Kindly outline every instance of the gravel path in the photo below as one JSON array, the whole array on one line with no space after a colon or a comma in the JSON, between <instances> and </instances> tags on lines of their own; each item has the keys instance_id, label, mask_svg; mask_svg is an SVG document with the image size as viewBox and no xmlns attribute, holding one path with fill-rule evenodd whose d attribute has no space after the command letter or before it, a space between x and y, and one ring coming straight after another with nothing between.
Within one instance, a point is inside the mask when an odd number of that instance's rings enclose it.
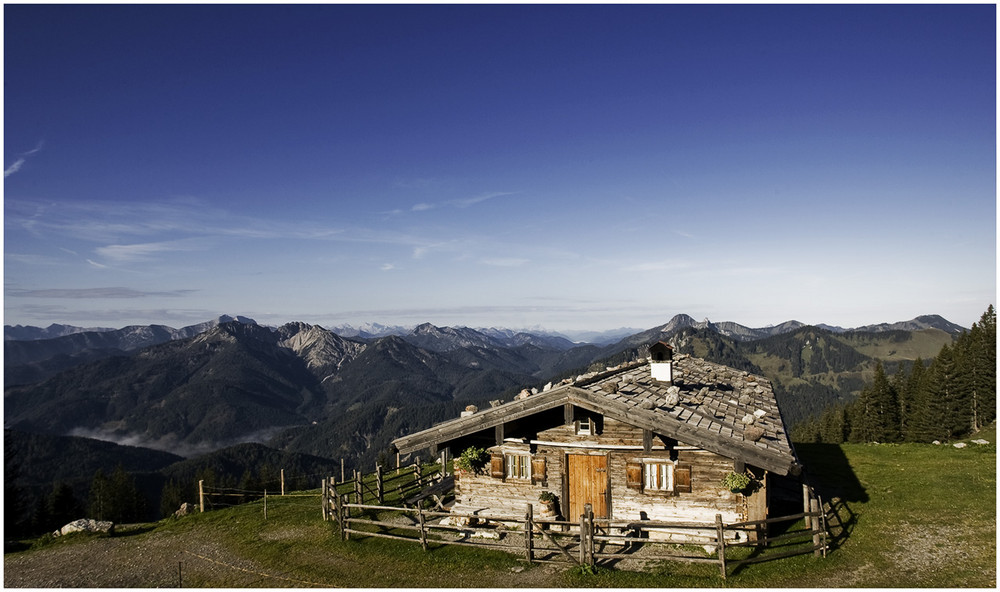
<instances>
[{"instance_id":1,"label":"gravel path","mask_svg":"<svg viewBox=\"0 0 1000 592\"><path fill-rule=\"evenodd\" d=\"M282 573L237 556L202 532L196 531L182 534L134 532L110 537L98 536L73 544L57 544L30 552L6 554L4 560L4 588L46 588L69 587L93 588L180 587L278 588L285 587L353 587L351 581L312 581L292 573ZM476 586L547 588L561 586L561 566L541 566L533 569L515 568L509 573L501 571L482 575ZM359 568L351 560L332 553L317 553L304 557L289 557L291 566L302 562L329 567L328 573L350 574Z\"/></svg>"},{"instance_id":2,"label":"gravel path","mask_svg":"<svg viewBox=\"0 0 1000 592\"><path fill-rule=\"evenodd\" d=\"M236 568L240 568L254 572L263 572L258 566L233 556L211 541L200 541L189 536L171 535L145 536L137 534L129 536L95 537L84 544L58 545L32 552L6 555L4 561L4 587L178 587L182 585L214 585L239 587L256 586L278 587L280 583Z\"/></svg>"}]
</instances>

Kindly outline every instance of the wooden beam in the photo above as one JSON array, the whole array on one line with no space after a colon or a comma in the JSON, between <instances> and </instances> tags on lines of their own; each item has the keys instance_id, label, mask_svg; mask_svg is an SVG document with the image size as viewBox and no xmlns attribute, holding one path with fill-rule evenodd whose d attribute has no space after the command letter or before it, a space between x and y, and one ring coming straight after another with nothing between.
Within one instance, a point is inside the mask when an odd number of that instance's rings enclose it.
<instances>
[{"instance_id":1,"label":"wooden beam","mask_svg":"<svg viewBox=\"0 0 1000 592\"><path fill-rule=\"evenodd\" d=\"M495 441L497 446L503 445L504 439L504 423L500 423L495 426Z\"/></svg>"},{"instance_id":2,"label":"wooden beam","mask_svg":"<svg viewBox=\"0 0 1000 592\"><path fill-rule=\"evenodd\" d=\"M574 425L575 418L574 415L574 405L571 403L565 403L563 407L564 407L564 425L569 426Z\"/></svg>"},{"instance_id":3,"label":"wooden beam","mask_svg":"<svg viewBox=\"0 0 1000 592\"><path fill-rule=\"evenodd\" d=\"M661 410L639 409L620 400L612 399L576 386L566 385L523 399L485 410L468 417L452 420L418 433L396 439L393 443L397 450L406 453L424 449L435 443L444 443L547 410L563 406L565 419L566 410L577 407L625 422L645 430L667 435L678 440L733 459L741 459L746 463L761 467L780 475L797 474L801 469L791 451L769 450L753 442L736 441L727 436L698 428Z\"/></svg>"},{"instance_id":4,"label":"wooden beam","mask_svg":"<svg viewBox=\"0 0 1000 592\"><path fill-rule=\"evenodd\" d=\"M651 451L652 446L653 432L648 429L643 429L643 451L647 453Z\"/></svg>"}]
</instances>

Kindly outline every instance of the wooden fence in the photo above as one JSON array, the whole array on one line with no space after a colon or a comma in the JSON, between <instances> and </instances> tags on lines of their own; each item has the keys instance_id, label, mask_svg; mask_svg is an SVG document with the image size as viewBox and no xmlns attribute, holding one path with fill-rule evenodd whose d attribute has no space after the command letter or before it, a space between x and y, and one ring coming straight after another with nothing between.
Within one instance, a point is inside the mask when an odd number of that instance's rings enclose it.
<instances>
[{"instance_id":1,"label":"wooden fence","mask_svg":"<svg viewBox=\"0 0 1000 592\"><path fill-rule=\"evenodd\" d=\"M414 508L349 502L354 492L329 496L330 509L323 517L338 522L341 540L349 540L351 536L388 538L419 543L425 551L431 545L460 545L489 548L522 554L529 563L540 562L568 563L578 566L613 565L621 561L655 562L670 561L717 564L724 579L728 570L743 565L809 553L825 556L827 546L823 512L816 506L814 511L764 520L725 524L720 513L713 523L637 521L629 522L595 518L589 503L579 521L571 521L535 518L532 504L525 505L525 515L483 518L474 514L424 509L418 503ZM689 545L678 545L674 542L656 539L664 530L685 531ZM770 536L763 535L766 529L780 523L797 523L804 520L805 527ZM752 546L754 551L739 558L727 558L727 550ZM714 557L699 552L702 547L714 547Z\"/></svg>"},{"instance_id":2,"label":"wooden fence","mask_svg":"<svg viewBox=\"0 0 1000 592\"><path fill-rule=\"evenodd\" d=\"M442 463L422 464L418 458L413 464L386 471L380 465L376 465L375 472L366 476L355 470L351 476L338 482L334 477L324 478L321 484L322 514L324 520L328 520L335 511L335 500L338 496L343 504L351 500L355 504L383 504L387 502L394 502L403 505L412 505L421 502L425 499L436 499L438 507L453 487L454 477L446 475L443 469L448 464Z\"/></svg>"}]
</instances>

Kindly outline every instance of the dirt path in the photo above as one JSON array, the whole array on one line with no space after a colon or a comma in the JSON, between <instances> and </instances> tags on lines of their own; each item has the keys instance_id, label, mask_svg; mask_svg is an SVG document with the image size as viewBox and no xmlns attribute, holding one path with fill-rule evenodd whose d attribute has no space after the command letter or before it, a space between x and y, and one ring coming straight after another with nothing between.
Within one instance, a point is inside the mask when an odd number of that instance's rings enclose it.
<instances>
[{"instance_id":1,"label":"dirt path","mask_svg":"<svg viewBox=\"0 0 1000 592\"><path fill-rule=\"evenodd\" d=\"M261 576L239 570L263 571L253 564L231 555L214 543L177 535L145 536L138 534L113 537L96 537L82 544L60 545L32 552L4 555L4 587L178 587L182 585L230 585L236 587L262 585L272 587L280 585L274 582L264 583Z\"/></svg>"},{"instance_id":2,"label":"dirt path","mask_svg":"<svg viewBox=\"0 0 1000 592\"><path fill-rule=\"evenodd\" d=\"M265 567L240 557L196 530L182 534L156 533L128 533L110 537L95 537L73 544L58 544L31 552L6 554L4 560L4 586L8 588L38 588L79 587L87 588L184 587L268 587L355 587L359 585L342 577L339 581L316 581L294 574L294 566L306 562L313 566L327 567L330 574L356 573L359 567L349 559L333 553L311 553L305 558L298 552L288 558L292 571L283 572ZM548 588L562 586L559 566L537 566L530 569L516 567L507 572L483 573L474 585L499 588L511 587Z\"/></svg>"}]
</instances>

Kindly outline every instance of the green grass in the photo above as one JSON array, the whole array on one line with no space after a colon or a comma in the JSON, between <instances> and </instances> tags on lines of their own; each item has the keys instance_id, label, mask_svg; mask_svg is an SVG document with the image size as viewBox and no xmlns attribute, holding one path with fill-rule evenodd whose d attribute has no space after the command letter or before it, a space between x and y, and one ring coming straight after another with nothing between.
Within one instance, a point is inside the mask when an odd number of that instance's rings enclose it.
<instances>
[{"instance_id":1,"label":"green grass","mask_svg":"<svg viewBox=\"0 0 1000 592\"><path fill-rule=\"evenodd\" d=\"M719 576L718 565L670 563L649 566L643 573L600 568L591 573L568 566L527 566L518 556L502 552L433 544L425 553L418 544L368 537L342 542L334 523L321 521L318 498L268 498L268 519L264 520L262 502L152 524L129 536L136 546L170 536L194 549L197 542L222 550L230 563L251 566L253 571L287 579L251 576L234 569L197 570L200 559L190 556L184 587L307 586L309 581L326 586L371 587L672 587L995 587L996 573L996 431L976 435L992 442L989 446L970 445L962 450L949 445L797 445L798 451L826 500L836 499L843 525L831 524L833 548L825 559L804 555L730 569L726 581ZM77 536L42 544L19 553L44 555L70 545L94 544L94 538ZM726 554L731 560L750 551L733 549Z\"/></svg>"}]
</instances>

